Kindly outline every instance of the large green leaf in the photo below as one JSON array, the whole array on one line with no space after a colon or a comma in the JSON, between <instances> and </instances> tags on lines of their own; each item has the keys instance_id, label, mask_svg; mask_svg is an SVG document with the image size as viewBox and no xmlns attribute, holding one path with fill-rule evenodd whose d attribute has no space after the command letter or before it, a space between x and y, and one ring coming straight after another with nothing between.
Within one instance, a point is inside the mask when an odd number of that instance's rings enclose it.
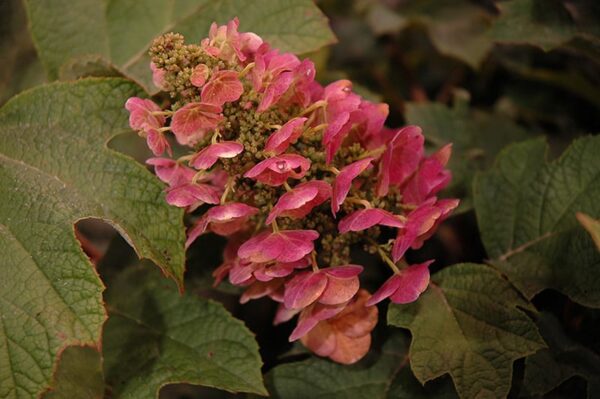
<instances>
[{"instance_id":1,"label":"large green leaf","mask_svg":"<svg viewBox=\"0 0 600 399\"><path fill-rule=\"evenodd\" d=\"M409 353L411 367L417 379L423 383L447 373L451 376L461 398L504 398L508 394L511 383L513 361L543 348L543 342L533 322L520 308L531 306L496 271L484 265L472 264L458 264L445 269L433 276L433 283L417 302L407 305L391 305L388 312L388 324L410 329L413 336Z\"/></svg>"},{"instance_id":2,"label":"large green leaf","mask_svg":"<svg viewBox=\"0 0 600 399\"><path fill-rule=\"evenodd\" d=\"M361 363L351 366L345 366L321 359L310 359L305 361L285 364L276 367L267 374L266 379L267 386L272 398L289 399L317 398L322 399L348 398L359 399L379 399L392 398L396 399L437 398L455 398L456 394L448 381L436 381L428 384L424 387L416 381L408 366L408 341L402 334L394 333L386 342L375 360L368 358Z\"/></svg>"},{"instance_id":3,"label":"large green leaf","mask_svg":"<svg viewBox=\"0 0 600 399\"><path fill-rule=\"evenodd\" d=\"M514 123L511 119L502 115L470 110L466 99L457 96L452 107L437 103L408 103L406 109L406 117L408 123L422 126L426 137L437 146L449 143L453 143L453 153L449 165L453 179L447 195L461 197L461 210L471 209L472 204L471 185L476 171L488 167L492 162L497 153L506 145L512 141L524 139L528 136L528 132Z\"/></svg>"},{"instance_id":4,"label":"large green leaf","mask_svg":"<svg viewBox=\"0 0 600 399\"><path fill-rule=\"evenodd\" d=\"M44 399L71 399L75 398L90 399L99 399L103 398L105 389L102 368L101 354L94 348L88 347L71 346L65 349L60 356L60 361L57 368L52 385L52 389L43 396Z\"/></svg>"},{"instance_id":5,"label":"large green leaf","mask_svg":"<svg viewBox=\"0 0 600 399\"><path fill-rule=\"evenodd\" d=\"M207 36L209 27L212 22L224 23L236 16L240 18L240 30L253 31L262 36L274 46L286 51L301 53L311 51L334 41L334 37L327 24L327 20L311 0L260 0L256 1L234 0L156 0L148 1L126 0L79 0L75 2L64 0L26 0L32 33L40 56L51 79L57 79L61 67L83 56L100 56L113 63L123 74L138 81L148 90L152 90L147 50L152 40L162 33L174 31L184 34L189 41L197 41Z\"/></svg>"},{"instance_id":6,"label":"large green leaf","mask_svg":"<svg viewBox=\"0 0 600 399\"><path fill-rule=\"evenodd\" d=\"M575 213L582 212L596 218L600 213L600 137L586 137L575 141L558 160L546 164L547 147L543 140L534 140L512 145L500 154L493 169L478 176L474 183L475 205L481 236L486 249L494 264L529 298L547 288L553 288L561 291L576 301L588 306L600 307L600 292L597 288L600 283L600 255L591 238L578 223Z\"/></svg>"},{"instance_id":7,"label":"large green leaf","mask_svg":"<svg viewBox=\"0 0 600 399\"><path fill-rule=\"evenodd\" d=\"M557 319L553 315L546 313L541 313L538 323L541 333L550 348L539 351L526 359L523 385L525 393L532 396L540 396L547 393L571 377L578 376L585 378L588 383L588 398L600 398L600 356L589 349L571 339L566 335Z\"/></svg>"},{"instance_id":8,"label":"large green leaf","mask_svg":"<svg viewBox=\"0 0 600 399\"><path fill-rule=\"evenodd\" d=\"M0 111L0 246L2 254L0 267L0 398L22 398L35 396L49 383L56 354L68 345L97 345L105 315L101 296L103 285L75 239L73 223L83 218L94 217L109 221L127 238L140 256L152 259L169 275L181 283L184 264L182 212L165 204L162 184L143 167L132 160L107 148L106 141L115 134L128 130L126 113L122 106L128 97L139 92L139 88L130 82L118 79L92 80L43 86L13 98Z\"/></svg>"},{"instance_id":9,"label":"large green leaf","mask_svg":"<svg viewBox=\"0 0 600 399\"><path fill-rule=\"evenodd\" d=\"M110 284L106 296L110 316L105 326L103 341L104 368L107 381L117 398L158 398L159 388L171 383L192 383L236 392L240 391L266 394L262 381L261 368L262 362L253 335L242 323L231 316L220 304L186 294L180 295L172 282L162 278L153 269L146 267L132 267Z\"/></svg>"}]
</instances>

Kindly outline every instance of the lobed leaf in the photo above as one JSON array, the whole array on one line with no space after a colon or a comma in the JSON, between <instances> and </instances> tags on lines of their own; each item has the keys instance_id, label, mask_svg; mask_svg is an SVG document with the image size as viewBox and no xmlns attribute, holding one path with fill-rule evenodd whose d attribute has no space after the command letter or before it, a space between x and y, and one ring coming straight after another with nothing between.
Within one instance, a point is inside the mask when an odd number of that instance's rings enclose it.
<instances>
[{"instance_id":1,"label":"lobed leaf","mask_svg":"<svg viewBox=\"0 0 600 399\"><path fill-rule=\"evenodd\" d=\"M136 85L121 79L90 79L72 83L53 84L39 87L15 97L0 110L0 241L3 256L0 267L0 398L34 397L49 384L57 354L68 345L98 345L101 327L106 317L101 296L103 285L75 238L73 223L83 218L94 217L109 221L127 238L140 256L152 259L169 275L181 284L184 265L184 234L181 211L168 206L164 200L162 184L143 167L132 160L107 148L106 143L113 135L129 130L123 104L128 97L140 93Z\"/></svg>"},{"instance_id":2,"label":"lobed leaf","mask_svg":"<svg viewBox=\"0 0 600 399\"><path fill-rule=\"evenodd\" d=\"M311 0L260 0L256 1L232 0L208 0L200 1L168 0L137 1L133 0L80 0L74 3L66 0L26 0L31 32L40 57L51 79L57 79L62 65L76 63L81 56L85 59L99 57L111 63L125 76L137 81L149 92L154 91L149 68L149 58L146 53L153 39L163 33L174 31L184 34L189 41L197 41L207 36L210 25L213 21L224 23L237 16L240 20L240 31L254 31L280 50L301 53L312 51L332 42L336 39L327 24L327 20Z\"/></svg>"},{"instance_id":3,"label":"lobed leaf","mask_svg":"<svg viewBox=\"0 0 600 399\"><path fill-rule=\"evenodd\" d=\"M412 370L421 384L448 373L451 377L461 398L505 398L511 387L513 361L531 354L545 346L534 324L520 308L530 307L507 282L491 268L476 264L458 264L445 269L433 276L433 283L417 302L407 305L390 305L388 312L388 324L409 329L413 336L409 352Z\"/></svg>"},{"instance_id":4,"label":"lobed leaf","mask_svg":"<svg viewBox=\"0 0 600 399\"><path fill-rule=\"evenodd\" d=\"M591 238L581 227L576 218L576 212L583 212L593 216L600 215L600 159L597 155L600 151L600 137L586 137L575 141L558 160L548 163L545 156L547 147L543 140L534 140L512 145L500 154L494 167L489 171L478 175L474 183L475 205L481 236L486 249L494 263L529 299L546 288L554 288L566 294L574 300L587 306L596 307L600 306L599 278L600 256Z\"/></svg>"},{"instance_id":5,"label":"lobed leaf","mask_svg":"<svg viewBox=\"0 0 600 399\"><path fill-rule=\"evenodd\" d=\"M113 282L106 293L110 317L106 323L103 338L104 368L107 382L111 385L113 394L120 398L158 398L160 388L170 383L192 383L234 392L239 391L266 394L261 373L262 362L252 333L238 320L232 317L220 304L186 294L180 295L172 282L162 278L154 271L146 267L134 267L127 270Z\"/></svg>"}]
</instances>

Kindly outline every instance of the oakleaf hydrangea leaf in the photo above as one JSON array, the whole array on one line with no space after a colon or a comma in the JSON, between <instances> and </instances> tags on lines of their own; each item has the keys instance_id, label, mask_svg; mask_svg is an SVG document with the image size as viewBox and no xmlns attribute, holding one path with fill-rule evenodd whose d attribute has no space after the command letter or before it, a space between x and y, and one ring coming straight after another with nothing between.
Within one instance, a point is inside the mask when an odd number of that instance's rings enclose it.
<instances>
[{"instance_id":1,"label":"oakleaf hydrangea leaf","mask_svg":"<svg viewBox=\"0 0 600 399\"><path fill-rule=\"evenodd\" d=\"M158 398L159 388L171 383L192 383L236 392L240 391L266 394L262 381L261 369L262 363L254 336L242 323L231 316L220 304L186 294L180 295L172 282L159 276L154 269L146 267L132 267L112 282L107 291L106 296L110 316L105 326L103 341L104 366L107 383L111 385L112 391L118 398Z\"/></svg>"},{"instance_id":2,"label":"oakleaf hydrangea leaf","mask_svg":"<svg viewBox=\"0 0 600 399\"><path fill-rule=\"evenodd\" d=\"M385 343L379 353L373 355L376 359L367 359L369 367L362 365L344 366L321 359L309 359L304 361L279 365L269 372L266 376L267 387L272 398L283 399L326 398L386 399L447 398L456 398L456 394L449 380L442 380L431 382L424 387L414 378L408 366L408 339L396 331Z\"/></svg>"},{"instance_id":3,"label":"oakleaf hydrangea leaf","mask_svg":"<svg viewBox=\"0 0 600 399\"><path fill-rule=\"evenodd\" d=\"M140 93L137 86L122 79L90 79L73 83L42 86L13 98L0 111L0 243L3 255L0 267L0 398L34 397L49 384L57 353L69 345L98 345L105 314L101 296L103 285L75 239L73 223L83 218L94 217L108 221L120 231L134 247L139 255L153 260L180 283L183 275L184 237L181 212L165 204L162 184L143 167L125 156L108 149L105 144L113 135L129 130L123 104L128 97Z\"/></svg>"},{"instance_id":4,"label":"oakleaf hydrangea leaf","mask_svg":"<svg viewBox=\"0 0 600 399\"><path fill-rule=\"evenodd\" d=\"M413 336L409 352L411 368L418 380L423 383L449 373L461 398L487 397L504 398L508 394L511 383L513 361L542 349L544 345L535 325L521 309L530 306L496 271L484 265L472 264L458 264L445 269L433 276L433 283L417 302L407 305L391 305L388 312L388 324L408 328Z\"/></svg>"},{"instance_id":5,"label":"oakleaf hydrangea leaf","mask_svg":"<svg viewBox=\"0 0 600 399\"><path fill-rule=\"evenodd\" d=\"M599 251L600 249L600 220L594 219L588 215L584 213L578 212L576 216L581 225L586 229L592 238Z\"/></svg>"},{"instance_id":6,"label":"oakleaf hydrangea leaf","mask_svg":"<svg viewBox=\"0 0 600 399\"><path fill-rule=\"evenodd\" d=\"M552 162L546 163L547 147L543 140L535 140L511 145L500 154L493 168L477 177L474 183L475 205L481 236L486 249L494 264L529 298L547 288L553 288L561 291L577 302L594 307L600 306L599 276L600 254L590 236L580 225L576 217L576 212L582 212L596 218L600 213L600 138L596 136L575 140L560 158Z\"/></svg>"},{"instance_id":7,"label":"oakleaf hydrangea leaf","mask_svg":"<svg viewBox=\"0 0 600 399\"><path fill-rule=\"evenodd\" d=\"M51 79L56 79L61 66L79 57L100 56L113 64L121 73L139 82L148 90L155 90L151 83L148 57L146 53L153 39L163 33L174 31L184 34L188 39L197 41L206 36L212 22L223 23L237 16L240 20L240 31L253 31L281 50L301 53L315 50L335 40L324 16L311 0L260 0L256 1L236 0L213 0L190 2L154 0L150 1L106 0L81 0L74 2L63 0L49 2L42 0L26 0L32 35L40 57Z\"/></svg>"},{"instance_id":8,"label":"oakleaf hydrangea leaf","mask_svg":"<svg viewBox=\"0 0 600 399\"><path fill-rule=\"evenodd\" d=\"M45 399L102 398L105 388L103 377L101 355L95 348L84 346L72 346L65 349L61 354L57 369L55 373L52 385L53 388L42 397Z\"/></svg>"},{"instance_id":9,"label":"oakleaf hydrangea leaf","mask_svg":"<svg viewBox=\"0 0 600 399\"><path fill-rule=\"evenodd\" d=\"M535 354L526 358L524 378L524 393L531 396L540 396L544 395L568 379L574 376L581 376L587 380L588 399L595 398L600 396L600 356L589 349L569 338L563 330L559 322L552 314L542 313L538 321L540 332L550 348L539 351Z\"/></svg>"}]
</instances>

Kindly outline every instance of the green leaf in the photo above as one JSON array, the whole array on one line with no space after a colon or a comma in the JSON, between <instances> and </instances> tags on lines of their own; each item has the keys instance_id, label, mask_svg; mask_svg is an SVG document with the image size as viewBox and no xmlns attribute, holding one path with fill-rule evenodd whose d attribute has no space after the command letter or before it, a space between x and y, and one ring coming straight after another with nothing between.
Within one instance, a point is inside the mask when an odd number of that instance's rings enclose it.
<instances>
[{"instance_id":1,"label":"green leaf","mask_svg":"<svg viewBox=\"0 0 600 399\"><path fill-rule=\"evenodd\" d=\"M429 383L424 387L416 380L407 366L408 362L408 340L401 334L395 333L387 340L376 359L372 358L352 366L344 366L326 360L313 358L305 361L280 365L271 370L266 376L267 387L272 398L283 399L325 398L330 399L340 398L367 399L404 398L408 399L425 398L455 398L456 394L448 380Z\"/></svg>"},{"instance_id":2,"label":"green leaf","mask_svg":"<svg viewBox=\"0 0 600 399\"><path fill-rule=\"evenodd\" d=\"M53 386L52 390L47 393L42 397L45 399L52 399L95 398L99 399L104 397L104 382L102 370L102 363L100 354L95 348L87 347L72 346L65 349L61 355L57 370L54 377Z\"/></svg>"},{"instance_id":3,"label":"green leaf","mask_svg":"<svg viewBox=\"0 0 600 399\"><path fill-rule=\"evenodd\" d=\"M521 309L529 306L509 284L492 269L484 265L472 264L458 264L445 269L433 276L433 283L417 302L407 305L391 305L388 312L388 324L408 328L413 336L409 353L411 367L417 379L423 383L447 373L451 376L461 398L489 397L504 398L509 392L512 376L512 364L514 360L532 354L543 347L543 342L534 324Z\"/></svg>"},{"instance_id":4,"label":"green leaf","mask_svg":"<svg viewBox=\"0 0 600 399\"><path fill-rule=\"evenodd\" d=\"M528 44L537 46L547 51L564 44L573 38L577 32L577 28L571 16L560 0L513 0L498 4L502 14L496 20L489 34L496 42L507 43Z\"/></svg>"},{"instance_id":5,"label":"green leaf","mask_svg":"<svg viewBox=\"0 0 600 399\"><path fill-rule=\"evenodd\" d=\"M553 315L546 313L541 313L538 323L542 335L550 348L544 349L529 357L525 360L524 387L525 393L531 396L540 396L544 395L568 379L574 376L580 376L588 381L588 399L600 397L600 357L591 350L571 340L564 332L558 321Z\"/></svg>"},{"instance_id":6,"label":"green leaf","mask_svg":"<svg viewBox=\"0 0 600 399\"><path fill-rule=\"evenodd\" d=\"M324 16L311 0L260 0L256 1L234 0L207 0L194 2L181 0L155 0L142 2L135 0L79 0L75 2L64 0L26 0L32 33L39 54L51 79L56 79L61 66L83 56L99 56L110 62L124 75L141 83L148 91L152 90L147 50L154 37L172 30L184 34L189 41L197 41L207 36L210 24L214 21L224 23L236 16L240 18L240 31L254 31L275 46L285 51L300 53L314 50L335 40Z\"/></svg>"},{"instance_id":7,"label":"green leaf","mask_svg":"<svg viewBox=\"0 0 600 399\"><path fill-rule=\"evenodd\" d=\"M139 88L130 82L118 79L92 79L66 84L53 84L40 87L17 96L0 109L0 247L3 255L0 267L0 398L34 397L49 384L56 355L68 345L97 345L105 315L101 295L104 286L75 238L73 223L83 218L94 217L108 221L120 231L134 247L139 255L154 260L169 275L181 282L184 265L182 212L165 204L162 184L143 167L127 157L106 148L106 141L115 134L128 130L127 117L123 104L128 97L139 92Z\"/></svg>"},{"instance_id":8,"label":"green leaf","mask_svg":"<svg viewBox=\"0 0 600 399\"><path fill-rule=\"evenodd\" d=\"M107 381L116 395L123 398L158 398L159 388L172 383L192 383L234 392L240 391L266 394L262 381L261 369L262 362L253 335L242 323L231 316L220 304L186 294L180 295L172 282L162 278L153 269L146 267L131 267L112 283L106 294L110 317L106 323L103 338L104 369Z\"/></svg>"},{"instance_id":9,"label":"green leaf","mask_svg":"<svg viewBox=\"0 0 600 399\"><path fill-rule=\"evenodd\" d=\"M600 255L590 237L581 227L576 218L576 212L583 212L593 216L600 215L600 156L600 136L577 139L558 160L546 163L547 147L543 140L534 140L512 145L500 154L493 169L478 176L474 183L475 205L481 236L486 249L494 264L529 298L547 288L554 288L564 293L574 300L587 306L600 307L600 293L597 289L600 264Z\"/></svg>"},{"instance_id":10,"label":"green leaf","mask_svg":"<svg viewBox=\"0 0 600 399\"><path fill-rule=\"evenodd\" d=\"M408 103L406 109L407 123L421 126L427 139L439 146L449 143L453 143L453 154L449 163L453 179L447 195L456 196L462 199L460 210L464 211L472 208L472 200L471 185L476 171L486 168L491 164L496 154L506 145L512 141L524 139L528 136L528 132L514 123L511 119L500 114L493 114L469 109L466 99L457 97L452 108L440 103Z\"/></svg>"}]
</instances>

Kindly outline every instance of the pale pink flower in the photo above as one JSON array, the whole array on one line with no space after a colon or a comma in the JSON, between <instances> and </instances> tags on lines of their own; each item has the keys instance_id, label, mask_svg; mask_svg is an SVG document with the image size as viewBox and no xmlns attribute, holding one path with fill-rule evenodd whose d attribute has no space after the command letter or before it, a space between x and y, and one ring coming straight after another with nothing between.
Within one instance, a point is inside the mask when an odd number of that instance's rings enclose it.
<instances>
[{"instance_id":1,"label":"pale pink flower","mask_svg":"<svg viewBox=\"0 0 600 399\"><path fill-rule=\"evenodd\" d=\"M146 161L147 164L154 166L155 173L160 180L166 183L171 187L174 187L185 183L191 181L196 173L194 170L172 159L166 158L151 158Z\"/></svg>"},{"instance_id":2,"label":"pale pink flower","mask_svg":"<svg viewBox=\"0 0 600 399\"><path fill-rule=\"evenodd\" d=\"M209 81L203 86L201 93L202 102L222 106L224 103L238 100L243 93L244 89L236 71L228 70L221 70L212 75Z\"/></svg>"},{"instance_id":3,"label":"pale pink flower","mask_svg":"<svg viewBox=\"0 0 600 399\"><path fill-rule=\"evenodd\" d=\"M190 78L190 82L197 87L202 87L207 81L210 74L210 68L205 64L198 64L193 70Z\"/></svg>"},{"instance_id":4,"label":"pale pink flower","mask_svg":"<svg viewBox=\"0 0 600 399\"><path fill-rule=\"evenodd\" d=\"M373 295L366 303L366 306L371 306L376 304L389 297L392 302L399 304L406 304L416 301L421 294L425 291L429 284L430 279L429 266L434 261L431 260L420 264L410 266L389 278Z\"/></svg>"},{"instance_id":5,"label":"pale pink flower","mask_svg":"<svg viewBox=\"0 0 600 399\"><path fill-rule=\"evenodd\" d=\"M333 186L331 208L334 215L338 212L352 186L353 180L357 177L371 165L372 157L368 157L352 163L344 167L336 177Z\"/></svg>"},{"instance_id":6,"label":"pale pink flower","mask_svg":"<svg viewBox=\"0 0 600 399\"><path fill-rule=\"evenodd\" d=\"M358 210L340 220L338 227L340 233L345 233L351 231L361 231L367 229L376 225L380 225L399 228L404 226L404 221L397 216L385 210L377 208L367 208Z\"/></svg>"},{"instance_id":7,"label":"pale pink flower","mask_svg":"<svg viewBox=\"0 0 600 399\"><path fill-rule=\"evenodd\" d=\"M255 263L260 263L272 261L277 261L287 263L298 261L314 250L314 245L313 241L317 239L319 235L315 230L284 230L276 232L265 231L254 236L240 246L238 252L238 256L242 259Z\"/></svg>"},{"instance_id":8,"label":"pale pink flower","mask_svg":"<svg viewBox=\"0 0 600 399\"><path fill-rule=\"evenodd\" d=\"M166 72L165 70L158 67L152 62L150 62L150 67L152 72L152 76L153 84L159 89L163 91L167 91L168 89L167 85L165 81L165 76Z\"/></svg>"},{"instance_id":9,"label":"pale pink flower","mask_svg":"<svg viewBox=\"0 0 600 399\"><path fill-rule=\"evenodd\" d=\"M244 148L242 144L232 141L224 141L222 142L214 143L204 148L190 160L190 165L199 170L205 170L211 168L216 163L219 158L226 158L228 159L233 158L243 152Z\"/></svg>"},{"instance_id":10,"label":"pale pink flower","mask_svg":"<svg viewBox=\"0 0 600 399\"><path fill-rule=\"evenodd\" d=\"M216 128L219 123L223 120L223 116L220 115L221 107L216 105L199 102L191 102L174 112L171 123L171 128L178 142L183 145L193 145L204 137L209 130Z\"/></svg>"},{"instance_id":11,"label":"pale pink flower","mask_svg":"<svg viewBox=\"0 0 600 399\"><path fill-rule=\"evenodd\" d=\"M288 178L300 179L304 176L310 167L310 161L302 156L295 154L283 154L262 161L245 173L244 177L254 179L261 183L276 186L282 185Z\"/></svg>"},{"instance_id":12,"label":"pale pink flower","mask_svg":"<svg viewBox=\"0 0 600 399\"><path fill-rule=\"evenodd\" d=\"M209 32L209 37L201 41L201 46L207 53L214 57L231 62L235 62L236 58L243 62L246 58L241 49L242 43L239 32L238 33L239 21L237 17L228 22L227 25L218 26L216 23L212 22Z\"/></svg>"},{"instance_id":13,"label":"pale pink flower","mask_svg":"<svg viewBox=\"0 0 600 399\"><path fill-rule=\"evenodd\" d=\"M316 180L312 180L307 182L299 184L290 191L283 194L271 211L266 219L266 223L269 224L277 217L284 216L297 219L302 218L309 214L313 208L321 204L331 197L331 188L329 184L323 181Z\"/></svg>"},{"instance_id":14,"label":"pale pink flower","mask_svg":"<svg viewBox=\"0 0 600 399\"><path fill-rule=\"evenodd\" d=\"M151 100L135 97L131 97L125 102L125 107L130 113L129 120L129 124L132 129L145 131L153 129L158 129L164 126L166 119L162 112L161 108Z\"/></svg>"},{"instance_id":15,"label":"pale pink flower","mask_svg":"<svg viewBox=\"0 0 600 399\"><path fill-rule=\"evenodd\" d=\"M216 187L208 184L200 183L193 183L192 181L173 187L167 190L166 200L170 205L187 208L195 208L203 204L218 204L220 200L220 190Z\"/></svg>"}]
</instances>

